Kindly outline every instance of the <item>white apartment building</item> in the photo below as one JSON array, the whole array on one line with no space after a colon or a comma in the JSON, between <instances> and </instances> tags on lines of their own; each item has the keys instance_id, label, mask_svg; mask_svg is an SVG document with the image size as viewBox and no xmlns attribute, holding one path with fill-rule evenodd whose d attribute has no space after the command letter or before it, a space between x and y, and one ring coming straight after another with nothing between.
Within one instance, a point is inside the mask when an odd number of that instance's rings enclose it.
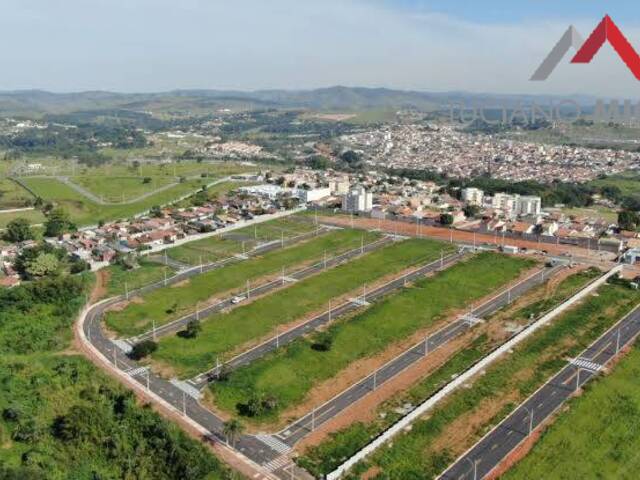
<instances>
[{"instance_id":1,"label":"white apartment building","mask_svg":"<svg viewBox=\"0 0 640 480\"><path fill-rule=\"evenodd\" d=\"M331 188L318 188L316 189L309 189L311 190L299 189L298 192L298 198L304 203L316 201L331 196Z\"/></svg>"},{"instance_id":2,"label":"white apartment building","mask_svg":"<svg viewBox=\"0 0 640 480\"><path fill-rule=\"evenodd\" d=\"M520 215L536 215L540 214L541 210L541 198L537 196L519 196L517 203L517 213Z\"/></svg>"},{"instance_id":3,"label":"white apartment building","mask_svg":"<svg viewBox=\"0 0 640 480\"><path fill-rule=\"evenodd\" d=\"M367 212L372 210L373 202L373 195L362 187L358 187L350 191L343 199L342 206L342 210L346 212Z\"/></svg>"},{"instance_id":4,"label":"white apartment building","mask_svg":"<svg viewBox=\"0 0 640 480\"><path fill-rule=\"evenodd\" d=\"M350 184L348 179L344 180L334 180L329 182L329 187L332 193L338 195L344 195L349 192Z\"/></svg>"},{"instance_id":5,"label":"white apartment building","mask_svg":"<svg viewBox=\"0 0 640 480\"><path fill-rule=\"evenodd\" d=\"M473 205L482 205L483 200L484 196L484 192L481 189L470 187L462 190L462 200L467 203Z\"/></svg>"}]
</instances>

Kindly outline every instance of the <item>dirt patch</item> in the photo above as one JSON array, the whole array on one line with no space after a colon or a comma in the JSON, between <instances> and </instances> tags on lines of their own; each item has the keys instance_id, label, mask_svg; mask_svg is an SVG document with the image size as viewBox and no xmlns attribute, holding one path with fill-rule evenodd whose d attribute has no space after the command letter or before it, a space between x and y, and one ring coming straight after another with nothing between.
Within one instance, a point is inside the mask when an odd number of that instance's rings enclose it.
<instances>
[{"instance_id":1,"label":"dirt patch","mask_svg":"<svg viewBox=\"0 0 640 480\"><path fill-rule=\"evenodd\" d=\"M179 282L173 284L168 288L180 288L188 286L191 282L190 279L186 279Z\"/></svg>"},{"instance_id":2,"label":"dirt patch","mask_svg":"<svg viewBox=\"0 0 640 480\"><path fill-rule=\"evenodd\" d=\"M108 284L111 274L107 269L100 269L96 274L96 282L92 291L90 295L90 303L92 304L106 297L108 293Z\"/></svg>"},{"instance_id":3,"label":"dirt patch","mask_svg":"<svg viewBox=\"0 0 640 480\"><path fill-rule=\"evenodd\" d=\"M119 312L123 310L130 304L144 304L145 300L141 297L136 296L126 300L122 301L114 304L105 309L105 313L111 311L115 312Z\"/></svg>"},{"instance_id":4,"label":"dirt patch","mask_svg":"<svg viewBox=\"0 0 640 480\"><path fill-rule=\"evenodd\" d=\"M144 361L139 362L139 363L150 366L151 370L157 375L163 378L168 379L173 378L177 378L178 376L174 368L170 364L154 359L153 360L149 359Z\"/></svg>"}]
</instances>

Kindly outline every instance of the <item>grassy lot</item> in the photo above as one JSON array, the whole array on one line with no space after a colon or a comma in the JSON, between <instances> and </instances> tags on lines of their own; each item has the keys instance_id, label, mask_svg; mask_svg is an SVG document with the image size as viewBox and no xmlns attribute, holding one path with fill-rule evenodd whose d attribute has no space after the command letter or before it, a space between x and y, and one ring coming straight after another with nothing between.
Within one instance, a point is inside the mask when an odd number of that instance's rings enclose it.
<instances>
[{"instance_id":1,"label":"grassy lot","mask_svg":"<svg viewBox=\"0 0 640 480\"><path fill-rule=\"evenodd\" d=\"M339 230L334 233L321 235L299 245L271 251L261 256L227 266L220 270L213 270L193 277L184 283L156 290L144 296L141 303L132 302L125 309L106 313L106 323L110 328L122 335L130 336L139 334L151 328L153 319L159 326L195 310L197 302L203 302L222 293L237 289L244 289L247 280L256 281L261 277L281 272L282 267L292 268L298 263L321 259L325 250L332 255L356 247L361 243L363 236L362 232L354 230ZM364 241L371 241L376 237L372 234L367 234Z\"/></svg>"},{"instance_id":2,"label":"grassy lot","mask_svg":"<svg viewBox=\"0 0 640 480\"><path fill-rule=\"evenodd\" d=\"M265 420L275 420L281 412L300 403L315 385L335 376L354 361L380 353L392 344L409 336L418 330L434 325L452 310L457 309L489 294L496 289L514 279L525 269L533 266L533 261L491 253L483 253L467 261L453 266L434 277L420 280L413 286L385 299L353 317L339 322L331 326L326 333L299 339L283 349L232 373L229 380L211 385L217 405L228 411L245 410L242 406L255 396L269 397L276 400L278 406L262 412L258 418ZM319 351L313 347L318 343L318 335L329 336L331 343L330 351Z\"/></svg>"},{"instance_id":3,"label":"grassy lot","mask_svg":"<svg viewBox=\"0 0 640 480\"><path fill-rule=\"evenodd\" d=\"M168 480L179 478L205 480L238 478L215 458L199 441L192 439L169 421L163 419L150 408L141 406L131 391L127 390L71 348L72 325L84 299L83 289L89 286L76 278L66 277L27 284L0 292L0 409L0 477L4 479L123 479L130 478Z\"/></svg>"},{"instance_id":4,"label":"grassy lot","mask_svg":"<svg viewBox=\"0 0 640 480\"><path fill-rule=\"evenodd\" d=\"M599 478L636 479L640 468L640 456L638 452L638 433L640 429L640 387L637 382L640 377L640 349L636 345L625 359L619 363L611 375L599 378L586 386L583 395L570 401L571 411L562 413L556 421L542 436L529 454L502 478L514 480L523 479L594 479Z\"/></svg>"},{"instance_id":5,"label":"grassy lot","mask_svg":"<svg viewBox=\"0 0 640 480\"><path fill-rule=\"evenodd\" d=\"M20 207L28 206L27 203L34 200L32 195L16 183L8 179L0 179L0 210L5 209L22 208Z\"/></svg>"},{"instance_id":6,"label":"grassy lot","mask_svg":"<svg viewBox=\"0 0 640 480\"><path fill-rule=\"evenodd\" d=\"M590 182L590 184L600 188L607 186L613 186L618 187L624 196L632 196L640 194L640 176L635 172L626 172L620 174L612 175L602 179L597 179Z\"/></svg>"},{"instance_id":7,"label":"grassy lot","mask_svg":"<svg viewBox=\"0 0 640 480\"><path fill-rule=\"evenodd\" d=\"M106 221L127 218L149 209L153 206L169 203L179 197L199 189L204 182L200 180L190 180L164 191L150 196L141 201L125 205L98 205L66 185L53 178L41 178L34 177L21 179L41 197L46 200L52 201L66 209L78 226L95 224L100 220ZM223 192L233 188L236 184L232 182L226 182L210 188L209 192L219 191Z\"/></svg>"},{"instance_id":8,"label":"grassy lot","mask_svg":"<svg viewBox=\"0 0 640 480\"><path fill-rule=\"evenodd\" d=\"M558 318L550 325L540 330L513 351L508 358L495 363L476 379L471 388L459 390L450 396L430 412L429 416L414 423L410 432L396 437L391 445L378 451L363 464L356 467L351 474L359 478L362 473L372 467L384 472L384 479L433 478L443 471L455 458L479 439L490 427L503 419L523 400L566 364L566 359L576 355L637 304L639 297L637 292L620 285L605 285L598 290L598 295L590 297ZM465 435L460 435L460 429L465 429Z\"/></svg>"},{"instance_id":9,"label":"grassy lot","mask_svg":"<svg viewBox=\"0 0 640 480\"><path fill-rule=\"evenodd\" d=\"M153 358L171 366L182 377L194 375L211 367L215 362L217 356L224 356L244 345L273 332L276 327L301 318L324 307L330 299L338 297L387 275L401 271L409 266L438 258L442 249L452 248L437 241L412 239L388 246L330 270L297 283L290 287L227 313L215 315L202 324L203 330L196 339L186 339L176 336L162 340Z\"/></svg>"},{"instance_id":10,"label":"grassy lot","mask_svg":"<svg viewBox=\"0 0 640 480\"><path fill-rule=\"evenodd\" d=\"M32 225L41 224L45 222L45 217L40 210L32 210L20 212L4 213L0 213L0 230L6 227L8 223L17 218L24 218L28 220Z\"/></svg>"},{"instance_id":11,"label":"grassy lot","mask_svg":"<svg viewBox=\"0 0 640 480\"><path fill-rule=\"evenodd\" d=\"M76 176L71 178L72 182L85 188L105 201L114 202L120 202L128 200L156 190L169 184L178 183L178 179L169 176L159 177L141 177L111 176L107 177L101 176ZM145 183L144 178L150 178L149 182Z\"/></svg>"},{"instance_id":12,"label":"grassy lot","mask_svg":"<svg viewBox=\"0 0 640 480\"><path fill-rule=\"evenodd\" d=\"M471 343L450 357L445 363L405 392L385 402L379 407L374 422L357 422L332 434L320 444L307 450L298 462L317 476L331 472L341 463L360 449L402 417L397 409L408 403L415 405L421 403L431 396L457 375L464 371L498 345L505 340L501 337L490 337L485 333L481 333ZM533 290L530 295L531 301L512 307L507 307L488 318L487 324L493 324L497 321L507 321L518 325L526 324L532 315L536 318L545 312L555 307L574 294L600 274L595 269L571 275L558 284L550 293L547 289L547 285L542 285Z\"/></svg>"},{"instance_id":13,"label":"grassy lot","mask_svg":"<svg viewBox=\"0 0 640 480\"><path fill-rule=\"evenodd\" d=\"M168 250L169 257L180 262L192 265L199 265L201 261L206 263L231 256L251 249L259 243L277 240L291 238L317 229L313 223L289 217L285 217L236 230L220 236L215 236L182 245Z\"/></svg>"},{"instance_id":14,"label":"grassy lot","mask_svg":"<svg viewBox=\"0 0 640 480\"><path fill-rule=\"evenodd\" d=\"M131 291L146 285L163 280L166 272L168 278L176 271L173 268L154 262L148 260L143 257L139 261L139 267L132 270L128 270L120 265L115 264L103 269L107 276L105 296L109 297L125 293L125 281L127 290Z\"/></svg>"}]
</instances>

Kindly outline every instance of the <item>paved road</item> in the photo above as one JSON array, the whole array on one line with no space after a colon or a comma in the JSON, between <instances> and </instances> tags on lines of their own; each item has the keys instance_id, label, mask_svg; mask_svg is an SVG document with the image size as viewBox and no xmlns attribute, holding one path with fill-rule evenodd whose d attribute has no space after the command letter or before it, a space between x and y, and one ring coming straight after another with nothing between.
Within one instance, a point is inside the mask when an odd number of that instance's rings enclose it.
<instances>
[{"instance_id":1,"label":"paved road","mask_svg":"<svg viewBox=\"0 0 640 480\"><path fill-rule=\"evenodd\" d=\"M351 301L344 302L309 320L276 336L257 346L238 355L223 365L219 365L206 372L200 374L189 381L197 388L202 389L210 382L215 381L220 370L225 367L229 371L246 365L312 331L347 313L357 310L365 305L401 288L407 283L425 276L439 269L448 267L462 259L464 255L463 253L455 253L418 268L370 291L363 291L363 294ZM275 288L281 285L281 281L277 279ZM314 273L322 269L321 263L319 268L314 270Z\"/></svg>"},{"instance_id":2,"label":"paved road","mask_svg":"<svg viewBox=\"0 0 640 480\"><path fill-rule=\"evenodd\" d=\"M114 368L128 373L143 386L148 386L149 391L158 396L210 432L210 441L224 441L222 434L223 421L211 411L201 405L196 397L190 395L192 390L163 379L142 368L134 361L128 359L116 344L104 335L101 324L101 319L106 308L124 299L120 297L92 306L89 310L82 325L83 332L91 344L97 351L114 364ZM281 435L242 435L235 444L235 449L267 470L286 478L285 468L290 464L288 453L294 443L306 434L303 428L285 437ZM514 287L511 293L503 292L489 302L497 310L509 300L514 298L525 291L524 286L522 292ZM440 332L429 340L429 348L434 348L457 333L454 326L452 329ZM314 427L336 415L339 410L323 413L317 408L313 417ZM199 273L200 267L176 275L171 280L172 284ZM349 398L343 398L336 406L348 406L366 394L366 392ZM403 369L399 368L395 373L392 369L379 373L378 385ZM530 288L542 280L542 275L536 275L525 281ZM203 267L204 271L220 267L233 260L219 262ZM146 287L140 290L147 291L164 286L164 281L154 285ZM405 362L412 356L402 357L401 362ZM354 391L359 391L363 389L356 386ZM546 270L551 274L553 269ZM477 309L484 308L485 304Z\"/></svg>"},{"instance_id":3,"label":"paved road","mask_svg":"<svg viewBox=\"0 0 640 480\"><path fill-rule=\"evenodd\" d=\"M251 288L247 291L237 292L214 304L158 327L142 334L126 340L132 344L144 340L163 336L180 331L192 320L200 320L226 309L241 306L242 302L234 305L233 300L238 295L249 298L265 294L280 288L285 284L301 280L321 272L327 268L331 268L345 263L361 255L378 249L392 242L392 237L386 236L373 242L332 257L328 257L324 260L302 269L291 273L285 272L284 278L279 278ZM278 240L277 245L281 245ZM262 249L260 253L265 253Z\"/></svg>"},{"instance_id":4,"label":"paved road","mask_svg":"<svg viewBox=\"0 0 640 480\"><path fill-rule=\"evenodd\" d=\"M562 405L580 387L597 375L604 366L617 355L620 348L631 343L640 332L640 305L610 329L572 361L490 432L443 473L441 479L471 480L484 478L525 439L529 433L542 423Z\"/></svg>"},{"instance_id":5,"label":"paved road","mask_svg":"<svg viewBox=\"0 0 640 480\"><path fill-rule=\"evenodd\" d=\"M536 286L546 281L564 267L557 266L552 268L546 268L511 287L470 311L469 313L450 323L421 342L408 349L380 368L375 372L347 389L312 412L295 421L278 433L277 437L285 443L292 446L320 425L330 420L357 401L373 391L382 384L390 380L441 346L449 342L475 325L482 318L490 315Z\"/></svg>"}]
</instances>

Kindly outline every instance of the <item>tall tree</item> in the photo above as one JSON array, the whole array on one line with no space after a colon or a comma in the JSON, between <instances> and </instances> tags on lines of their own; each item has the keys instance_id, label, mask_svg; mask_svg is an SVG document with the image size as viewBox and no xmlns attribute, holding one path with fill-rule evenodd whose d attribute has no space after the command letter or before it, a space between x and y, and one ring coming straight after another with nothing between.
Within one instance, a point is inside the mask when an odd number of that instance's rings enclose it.
<instances>
[{"instance_id":1,"label":"tall tree","mask_svg":"<svg viewBox=\"0 0 640 480\"><path fill-rule=\"evenodd\" d=\"M52 237L58 236L67 232L76 230L76 225L72 222L68 212L61 208L54 208L49 214L45 223L45 236Z\"/></svg>"},{"instance_id":2,"label":"tall tree","mask_svg":"<svg viewBox=\"0 0 640 480\"><path fill-rule=\"evenodd\" d=\"M24 218L16 218L7 224L6 230L4 235L4 239L10 242L22 242L26 240L34 238L33 232L28 221Z\"/></svg>"}]
</instances>

